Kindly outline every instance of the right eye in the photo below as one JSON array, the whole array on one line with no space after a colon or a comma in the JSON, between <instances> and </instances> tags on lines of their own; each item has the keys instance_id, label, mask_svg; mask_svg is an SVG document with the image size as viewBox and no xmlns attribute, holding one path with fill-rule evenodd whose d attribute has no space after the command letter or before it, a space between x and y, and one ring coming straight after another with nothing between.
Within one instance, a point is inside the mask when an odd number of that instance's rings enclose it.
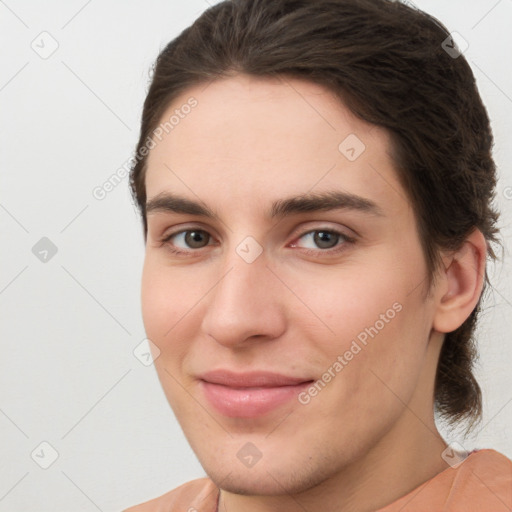
<instances>
[{"instance_id":1,"label":"right eye","mask_svg":"<svg viewBox=\"0 0 512 512\"><path fill-rule=\"evenodd\" d=\"M167 235L161 240L162 244L167 246L167 247L172 253L181 255L190 253L207 246L211 235L203 229L188 229L175 232ZM185 245L180 248L179 245L176 249L176 240L181 240L181 243ZM174 238L175 241L171 242Z\"/></svg>"}]
</instances>

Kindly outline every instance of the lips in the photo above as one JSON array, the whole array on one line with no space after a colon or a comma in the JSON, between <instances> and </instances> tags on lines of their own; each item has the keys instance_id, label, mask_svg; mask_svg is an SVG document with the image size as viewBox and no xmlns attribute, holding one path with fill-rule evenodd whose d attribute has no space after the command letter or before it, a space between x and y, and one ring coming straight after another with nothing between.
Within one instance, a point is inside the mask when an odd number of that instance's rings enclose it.
<instances>
[{"instance_id":1,"label":"lips","mask_svg":"<svg viewBox=\"0 0 512 512\"><path fill-rule=\"evenodd\" d=\"M214 370L200 376L200 385L207 401L219 412L225 416L230 417L251 418L263 415L290 401L314 381L311 379L296 377L265 371L256 372L238 373L226 370Z\"/></svg>"},{"instance_id":2,"label":"lips","mask_svg":"<svg viewBox=\"0 0 512 512\"><path fill-rule=\"evenodd\" d=\"M203 374L200 378L205 381L212 383L236 388L265 387L265 388L291 385L295 385L312 380L297 377L293 377L266 371L257 372L237 373L226 370L215 370Z\"/></svg>"}]
</instances>

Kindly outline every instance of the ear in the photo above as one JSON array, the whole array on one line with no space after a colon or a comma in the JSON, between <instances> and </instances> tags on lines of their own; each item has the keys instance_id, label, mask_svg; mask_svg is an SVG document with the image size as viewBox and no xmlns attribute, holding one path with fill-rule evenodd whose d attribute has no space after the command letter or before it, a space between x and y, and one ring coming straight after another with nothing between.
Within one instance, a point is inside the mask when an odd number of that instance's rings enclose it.
<instances>
[{"instance_id":1,"label":"ear","mask_svg":"<svg viewBox=\"0 0 512 512\"><path fill-rule=\"evenodd\" d=\"M433 322L433 327L437 332L448 333L454 331L467 319L475 307L480 297L484 283L487 252L487 246L485 238L480 230L475 229L466 239L459 251L451 252L443 256L444 269L440 269L436 297L437 302Z\"/></svg>"}]
</instances>

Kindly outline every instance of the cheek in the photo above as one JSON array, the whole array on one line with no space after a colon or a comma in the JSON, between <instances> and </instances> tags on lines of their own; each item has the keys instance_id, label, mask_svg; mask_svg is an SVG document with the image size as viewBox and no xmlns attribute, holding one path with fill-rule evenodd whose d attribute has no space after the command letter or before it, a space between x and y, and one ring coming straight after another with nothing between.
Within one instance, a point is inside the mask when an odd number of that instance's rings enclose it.
<instances>
[{"instance_id":1,"label":"cheek","mask_svg":"<svg viewBox=\"0 0 512 512\"><path fill-rule=\"evenodd\" d=\"M307 297L307 304L310 310L315 312L318 319L309 314L305 316L297 312L296 323L309 332L310 339L315 340L315 350L321 353L326 371L342 355L347 362L342 372L348 380L346 384L352 392L372 394L374 386L380 386L371 370L391 385L399 388L403 385L397 375L402 375L405 388L414 379L421 364L429 333L428 310L422 296L422 286L416 286L424 276L422 264L408 265L406 255L399 256L390 251L361 265L350 265L337 269L324 269L324 273L315 272L315 276L302 281L301 289L296 293L302 297Z\"/></svg>"},{"instance_id":2,"label":"cheek","mask_svg":"<svg viewBox=\"0 0 512 512\"><path fill-rule=\"evenodd\" d=\"M375 437L380 430L391 424L401 413L405 403L409 403L416 388L424 359L424 352L421 327L410 320L411 305L402 298L398 307L387 314L388 323L378 317L382 313L386 315L387 299L382 302L372 302L368 309L359 311L359 318L348 319L345 326L340 320L338 332L342 331L346 325L349 332L329 347L324 343L323 347L325 372L330 371L336 375L320 394L317 405L319 418L329 418L334 429L342 427L345 432L354 433L354 439L364 440Z\"/></svg>"},{"instance_id":3,"label":"cheek","mask_svg":"<svg viewBox=\"0 0 512 512\"><path fill-rule=\"evenodd\" d=\"M197 287L190 286L190 276L180 276L180 273L162 265L152 255L147 255L143 267L141 287L141 301L143 322L147 336L159 346L160 350L164 350L177 336L182 326L180 320L191 311L193 306L197 301Z\"/></svg>"},{"instance_id":4,"label":"cheek","mask_svg":"<svg viewBox=\"0 0 512 512\"><path fill-rule=\"evenodd\" d=\"M196 296L198 292L183 283L190 280L189 276L180 278L179 273L170 268L163 265L153 255L147 255L143 267L141 290L142 316L146 335L160 350L159 356L154 360L154 366L163 389L169 403L179 418L190 404L190 397L183 387L186 383L181 372L182 365L190 346L189 340L194 335L186 329L190 329L189 315L193 312L192 306L198 302Z\"/></svg>"},{"instance_id":5,"label":"cheek","mask_svg":"<svg viewBox=\"0 0 512 512\"><path fill-rule=\"evenodd\" d=\"M364 402L366 410L397 412L403 402L407 403L411 398L424 365L429 331L421 297L418 293L408 295L405 291L395 290L390 297L384 288L381 294L366 302L367 308L351 312L358 320L350 322L351 330L338 346L338 353L347 354L351 359L346 368L344 379L345 391L357 398L360 408Z\"/></svg>"},{"instance_id":6,"label":"cheek","mask_svg":"<svg viewBox=\"0 0 512 512\"><path fill-rule=\"evenodd\" d=\"M178 379L181 384L187 385L188 379L186 369L188 360L201 359L205 354L197 354L197 340L200 336L202 320L207 311L207 296L218 278L212 268L209 273L203 269L190 270L183 266L171 266L158 254L152 254L148 252L143 267L141 289L142 315L145 331L148 338L156 344L160 351L159 357L155 361L155 367L168 398L181 396L183 391L172 376Z\"/></svg>"},{"instance_id":7,"label":"cheek","mask_svg":"<svg viewBox=\"0 0 512 512\"><path fill-rule=\"evenodd\" d=\"M368 264L362 271L360 266L347 266L337 269L333 267L324 269L322 273L316 272L314 276L302 277L300 287L297 287L297 295L303 298L306 305L312 313L305 316L302 309L298 313L297 322L304 324L306 318L316 319L315 327L321 327L322 333L327 333L326 344L331 347L335 344L337 349L341 349L354 338L370 329L377 321L377 327L380 332L384 324L380 315L384 315L385 326L393 322L398 315L396 310L403 301L403 293L400 278L390 272L382 272L383 263L376 269L372 269Z\"/></svg>"},{"instance_id":8,"label":"cheek","mask_svg":"<svg viewBox=\"0 0 512 512\"><path fill-rule=\"evenodd\" d=\"M159 339L162 335L164 326L163 321L168 304L168 299L165 292L166 288L164 278L158 279L157 268L146 256L143 268L141 287L141 303L143 322L147 336L160 346Z\"/></svg>"}]
</instances>

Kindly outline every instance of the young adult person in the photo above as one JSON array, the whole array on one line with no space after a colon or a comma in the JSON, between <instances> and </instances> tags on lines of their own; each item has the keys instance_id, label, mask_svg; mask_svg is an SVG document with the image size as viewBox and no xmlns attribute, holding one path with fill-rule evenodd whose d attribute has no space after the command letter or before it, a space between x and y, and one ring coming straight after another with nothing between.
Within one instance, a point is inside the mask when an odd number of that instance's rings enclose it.
<instances>
[{"instance_id":1,"label":"young adult person","mask_svg":"<svg viewBox=\"0 0 512 512\"><path fill-rule=\"evenodd\" d=\"M490 448L465 453L462 446L449 446L436 428L435 413L453 423L475 425L481 414L481 391L471 371L475 355L474 332L487 277L486 258L495 258L498 214L492 204L496 178L490 124L469 65L444 26L433 17L401 3L383 0L237 0L222 2L208 9L159 54L144 107L140 137L131 175L132 190L142 215L146 252L142 281L142 309L146 333L152 344L158 376L173 411L207 475L128 510L132 512L169 511L235 512L280 511L504 511L512 508L512 461Z\"/></svg>"}]
</instances>

